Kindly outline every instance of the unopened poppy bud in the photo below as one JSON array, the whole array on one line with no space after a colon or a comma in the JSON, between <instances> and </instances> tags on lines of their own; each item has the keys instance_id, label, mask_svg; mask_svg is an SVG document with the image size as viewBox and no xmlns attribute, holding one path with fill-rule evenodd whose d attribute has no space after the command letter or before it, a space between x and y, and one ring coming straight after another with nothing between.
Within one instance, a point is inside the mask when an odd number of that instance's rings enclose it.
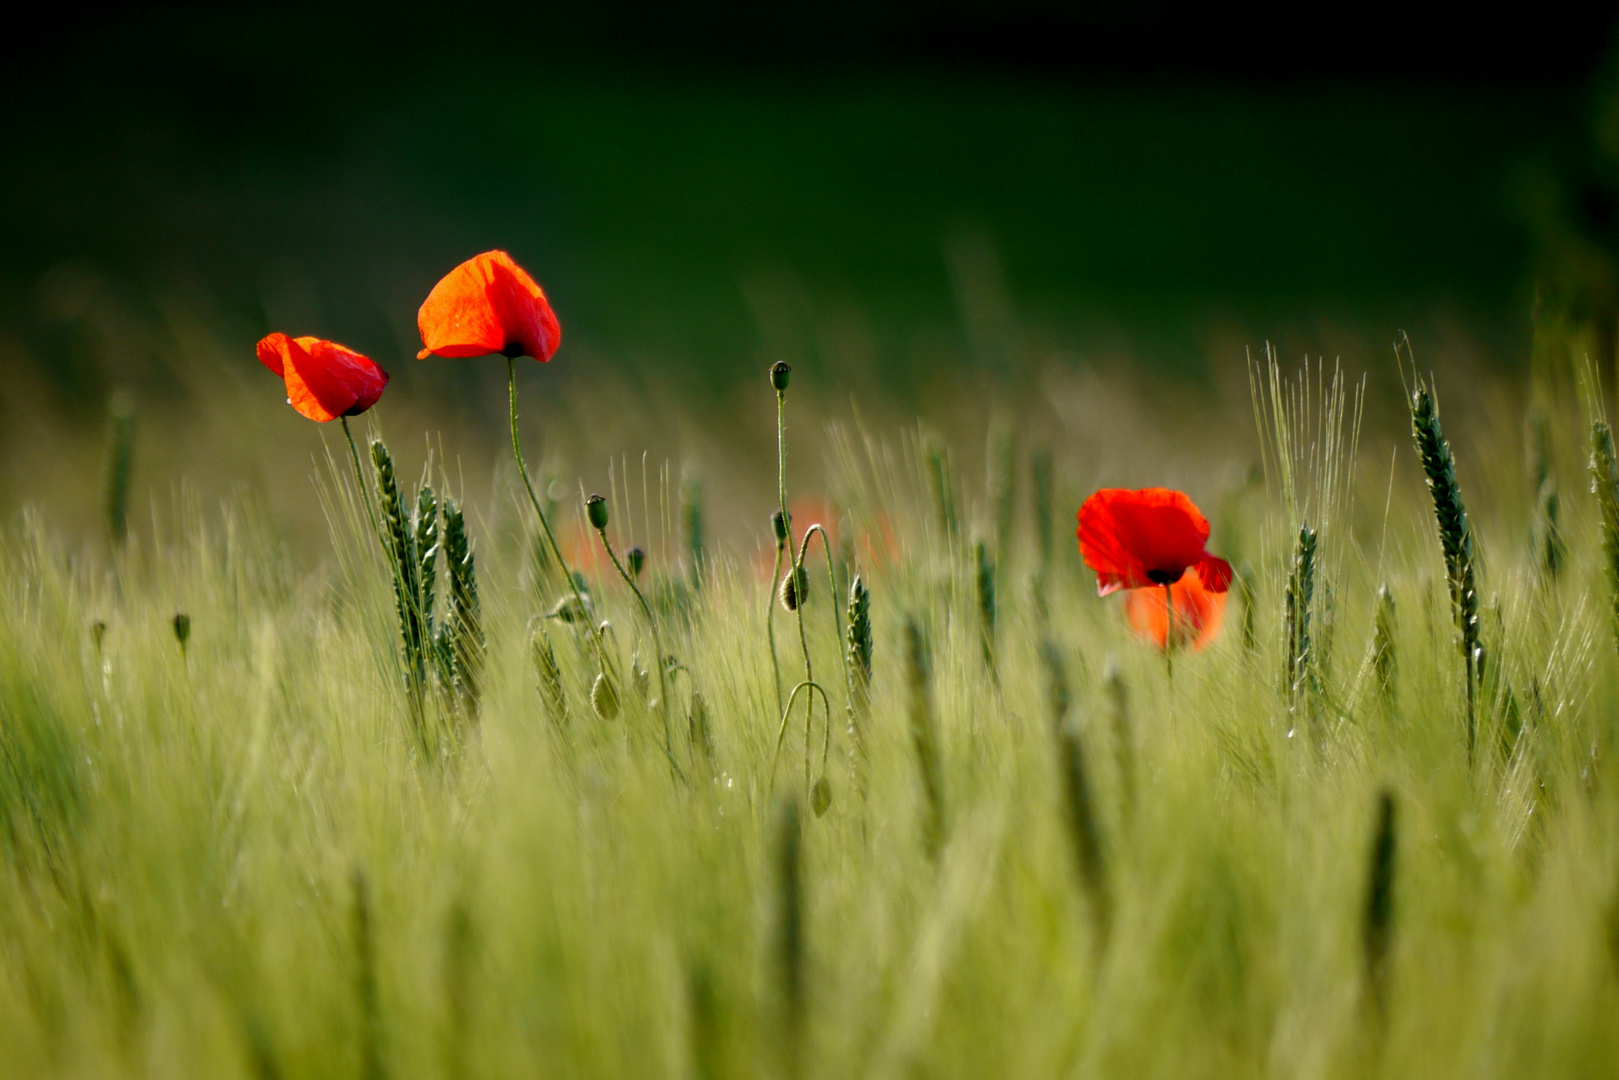
<instances>
[{"instance_id":1,"label":"unopened poppy bud","mask_svg":"<svg viewBox=\"0 0 1619 1080\"><path fill-rule=\"evenodd\" d=\"M638 578L644 565L646 554L640 546L632 546L625 552L631 577Z\"/></svg>"},{"instance_id":2,"label":"unopened poppy bud","mask_svg":"<svg viewBox=\"0 0 1619 1080\"><path fill-rule=\"evenodd\" d=\"M811 809L816 817L823 816L832 803L832 792L830 784L826 777L823 776L816 780L811 789L810 796Z\"/></svg>"},{"instance_id":3,"label":"unopened poppy bud","mask_svg":"<svg viewBox=\"0 0 1619 1080\"><path fill-rule=\"evenodd\" d=\"M105 635L107 630L107 625L105 621L97 620L91 623L90 629L93 642L96 649L99 655L102 648Z\"/></svg>"},{"instance_id":4,"label":"unopened poppy bud","mask_svg":"<svg viewBox=\"0 0 1619 1080\"><path fill-rule=\"evenodd\" d=\"M189 615L184 613L177 613L173 618L173 631L183 653L186 649L191 629L191 620Z\"/></svg>"},{"instance_id":5,"label":"unopened poppy bud","mask_svg":"<svg viewBox=\"0 0 1619 1080\"><path fill-rule=\"evenodd\" d=\"M598 673L591 690L590 699L593 710L602 721L609 722L615 720L619 712L619 699L617 691L604 673Z\"/></svg>"},{"instance_id":6,"label":"unopened poppy bud","mask_svg":"<svg viewBox=\"0 0 1619 1080\"><path fill-rule=\"evenodd\" d=\"M788 520L779 509L771 513L771 523L778 548L785 544L788 534Z\"/></svg>"},{"instance_id":7,"label":"unopened poppy bud","mask_svg":"<svg viewBox=\"0 0 1619 1080\"><path fill-rule=\"evenodd\" d=\"M807 600L809 582L807 573L801 565L792 569L784 576L779 589L779 600L788 611L796 611L800 604Z\"/></svg>"},{"instance_id":8,"label":"unopened poppy bud","mask_svg":"<svg viewBox=\"0 0 1619 1080\"><path fill-rule=\"evenodd\" d=\"M591 525L599 531L605 529L609 521L609 510L605 499L598 494L592 494L585 501L587 517Z\"/></svg>"},{"instance_id":9,"label":"unopened poppy bud","mask_svg":"<svg viewBox=\"0 0 1619 1080\"><path fill-rule=\"evenodd\" d=\"M772 365L769 370L771 385L779 394L787 389L791 372L791 366L784 361L778 361Z\"/></svg>"}]
</instances>

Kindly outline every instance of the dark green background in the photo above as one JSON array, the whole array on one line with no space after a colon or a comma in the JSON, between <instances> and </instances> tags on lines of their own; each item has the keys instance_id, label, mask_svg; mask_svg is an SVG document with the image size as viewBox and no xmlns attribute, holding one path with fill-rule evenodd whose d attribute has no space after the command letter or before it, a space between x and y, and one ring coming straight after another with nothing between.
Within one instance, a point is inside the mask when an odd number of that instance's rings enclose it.
<instances>
[{"instance_id":1,"label":"dark green background","mask_svg":"<svg viewBox=\"0 0 1619 1080\"><path fill-rule=\"evenodd\" d=\"M1151 368L1185 374L1233 358L1208 355L1211 324L1297 352L1330 346L1322 325L1362 326L1381 338L1441 314L1505 365L1524 353L1538 239L1526 206L1583 151L1591 75L1606 37L1588 24L1515 36L1506 25L1475 50L1435 29L1428 57L1391 58L1372 24L1346 36L1314 23L1280 28L1294 38L1253 39L1261 24L1189 23L1150 5L1135 22L1076 22L1032 5L999 22L971 9L949 9L919 38L894 11L849 30L834 20L804 28L739 21L718 8L691 25L642 18L466 27L432 9L400 8L390 23L269 11L226 19L173 10L106 16L90 34L55 26L9 75L8 166L0 180L0 327L67 403L93 400L131 373L109 371L104 341L45 311L40 291L54 267L89 268L135 312L182 302L205 311L242 354L270 328L335 337L398 367L411 353L414 306L447 267L486 247L507 247L544 282L563 317L569 351L705 394L752 375L768 344L748 283L787 283L809 324L829 310L858 313L876 343L868 382L904 398L923 369L985 359L964 338L944 248L965 235L998 258L1012 311L1070 358L1109 348ZM1002 357L1014 382L1037 358Z\"/></svg>"}]
</instances>

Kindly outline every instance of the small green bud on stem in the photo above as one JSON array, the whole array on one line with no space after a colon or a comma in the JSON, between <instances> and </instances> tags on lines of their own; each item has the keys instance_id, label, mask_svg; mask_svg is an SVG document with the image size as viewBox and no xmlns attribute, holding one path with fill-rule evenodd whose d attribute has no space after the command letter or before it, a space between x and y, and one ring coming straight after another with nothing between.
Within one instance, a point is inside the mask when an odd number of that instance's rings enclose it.
<instances>
[{"instance_id":1,"label":"small green bud on stem","mask_svg":"<svg viewBox=\"0 0 1619 1080\"><path fill-rule=\"evenodd\" d=\"M778 394L784 393L788 386L792 369L790 365L783 361L779 361L770 366L769 373L771 385Z\"/></svg>"},{"instance_id":2,"label":"small green bud on stem","mask_svg":"<svg viewBox=\"0 0 1619 1080\"><path fill-rule=\"evenodd\" d=\"M184 613L177 613L173 618L172 622L174 634L183 654L186 650L191 630L191 619L189 615Z\"/></svg>"},{"instance_id":3,"label":"small green bud on stem","mask_svg":"<svg viewBox=\"0 0 1619 1080\"><path fill-rule=\"evenodd\" d=\"M587 517L592 527L600 531L605 529L609 522L609 511L605 498L597 494L592 494L585 501L585 506Z\"/></svg>"},{"instance_id":4,"label":"small green bud on stem","mask_svg":"<svg viewBox=\"0 0 1619 1080\"><path fill-rule=\"evenodd\" d=\"M645 550L638 546L632 546L625 552L629 570L633 578L638 579L645 563L646 555Z\"/></svg>"}]
</instances>

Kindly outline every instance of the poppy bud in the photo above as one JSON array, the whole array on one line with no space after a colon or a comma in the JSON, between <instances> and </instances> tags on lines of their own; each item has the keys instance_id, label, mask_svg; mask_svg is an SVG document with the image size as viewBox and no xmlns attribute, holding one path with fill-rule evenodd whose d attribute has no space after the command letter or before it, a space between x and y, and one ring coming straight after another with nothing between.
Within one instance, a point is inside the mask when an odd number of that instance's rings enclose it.
<instances>
[{"instance_id":1,"label":"poppy bud","mask_svg":"<svg viewBox=\"0 0 1619 1080\"><path fill-rule=\"evenodd\" d=\"M185 651L189 638L191 626L191 620L189 615L184 613L177 613L173 618L173 631L183 653Z\"/></svg>"},{"instance_id":2,"label":"poppy bud","mask_svg":"<svg viewBox=\"0 0 1619 1080\"><path fill-rule=\"evenodd\" d=\"M771 513L771 522L778 548L784 546L788 535L788 520L779 509Z\"/></svg>"},{"instance_id":3,"label":"poppy bud","mask_svg":"<svg viewBox=\"0 0 1619 1080\"><path fill-rule=\"evenodd\" d=\"M631 576L638 579L645 561L646 554L640 546L632 546L626 552L626 558Z\"/></svg>"},{"instance_id":4,"label":"poppy bud","mask_svg":"<svg viewBox=\"0 0 1619 1080\"><path fill-rule=\"evenodd\" d=\"M832 791L827 777L823 776L816 780L811 789L810 796L811 809L816 817L823 816L832 803Z\"/></svg>"},{"instance_id":5,"label":"poppy bud","mask_svg":"<svg viewBox=\"0 0 1619 1080\"><path fill-rule=\"evenodd\" d=\"M107 630L107 626L106 622L99 620L95 620L91 625L90 629L93 642L98 654L101 652L104 638Z\"/></svg>"},{"instance_id":6,"label":"poppy bud","mask_svg":"<svg viewBox=\"0 0 1619 1080\"><path fill-rule=\"evenodd\" d=\"M590 701L594 712L603 722L612 722L619 714L619 698L616 690L604 673L598 673L591 690Z\"/></svg>"},{"instance_id":7,"label":"poppy bud","mask_svg":"<svg viewBox=\"0 0 1619 1080\"><path fill-rule=\"evenodd\" d=\"M769 371L771 385L779 394L787 390L791 372L791 366L783 361L778 361L772 365Z\"/></svg>"},{"instance_id":8,"label":"poppy bud","mask_svg":"<svg viewBox=\"0 0 1619 1080\"><path fill-rule=\"evenodd\" d=\"M584 501L588 520L592 526L599 531L605 529L609 521L609 510L604 498L598 494L592 494Z\"/></svg>"},{"instance_id":9,"label":"poppy bud","mask_svg":"<svg viewBox=\"0 0 1619 1080\"><path fill-rule=\"evenodd\" d=\"M792 569L784 576L779 589L779 600L788 611L796 611L798 606L807 600L808 586L808 574L801 565Z\"/></svg>"}]
</instances>

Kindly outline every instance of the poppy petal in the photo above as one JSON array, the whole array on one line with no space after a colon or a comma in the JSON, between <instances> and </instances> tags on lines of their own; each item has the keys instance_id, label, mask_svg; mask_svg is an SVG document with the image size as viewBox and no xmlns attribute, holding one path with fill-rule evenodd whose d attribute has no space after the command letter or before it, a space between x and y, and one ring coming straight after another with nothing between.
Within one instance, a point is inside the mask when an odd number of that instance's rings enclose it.
<instances>
[{"instance_id":1,"label":"poppy petal","mask_svg":"<svg viewBox=\"0 0 1619 1080\"><path fill-rule=\"evenodd\" d=\"M267 336L257 343L256 354L259 360L279 377L283 375L283 354L290 340L285 334L277 332Z\"/></svg>"},{"instance_id":2,"label":"poppy petal","mask_svg":"<svg viewBox=\"0 0 1619 1080\"><path fill-rule=\"evenodd\" d=\"M1099 592L1104 595L1119 588L1137 588L1174 581L1202 558L1210 527L1186 494L1162 488L1134 490L1104 489L1095 493L1080 507L1078 536L1085 563L1098 573Z\"/></svg>"},{"instance_id":3,"label":"poppy petal","mask_svg":"<svg viewBox=\"0 0 1619 1080\"><path fill-rule=\"evenodd\" d=\"M277 332L260 341L257 348L259 360L284 378L288 401L300 414L318 422L326 422L344 415L358 415L376 403L388 381L388 375L367 357L343 346L313 337L290 338Z\"/></svg>"},{"instance_id":4,"label":"poppy petal","mask_svg":"<svg viewBox=\"0 0 1619 1080\"><path fill-rule=\"evenodd\" d=\"M418 311L418 324L424 347L417 356L421 360L433 354L443 358L466 358L493 354L528 355L547 362L560 344L561 328L540 286L503 251L490 251L477 256L456 267L435 285Z\"/></svg>"},{"instance_id":5,"label":"poppy petal","mask_svg":"<svg viewBox=\"0 0 1619 1080\"><path fill-rule=\"evenodd\" d=\"M1228 594L1206 590L1199 574L1189 574L1169 588L1174 620L1173 644L1178 647L1190 644L1195 651L1208 646L1219 633ZM1168 607L1163 586L1131 590L1126 601L1126 614L1137 635L1162 649L1167 648L1171 640Z\"/></svg>"},{"instance_id":6,"label":"poppy petal","mask_svg":"<svg viewBox=\"0 0 1619 1080\"><path fill-rule=\"evenodd\" d=\"M1196 564L1197 575L1205 588L1214 593L1223 593L1227 591L1233 578L1233 570L1228 561L1213 555L1205 555L1203 559Z\"/></svg>"}]
</instances>

